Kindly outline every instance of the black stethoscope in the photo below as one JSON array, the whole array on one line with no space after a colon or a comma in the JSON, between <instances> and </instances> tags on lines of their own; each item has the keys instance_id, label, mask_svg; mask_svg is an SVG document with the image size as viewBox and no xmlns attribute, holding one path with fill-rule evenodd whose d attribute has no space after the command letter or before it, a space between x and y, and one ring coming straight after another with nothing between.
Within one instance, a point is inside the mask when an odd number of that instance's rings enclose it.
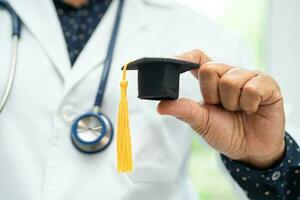
<instances>
[{"instance_id":1,"label":"black stethoscope","mask_svg":"<svg viewBox=\"0 0 300 200\"><path fill-rule=\"evenodd\" d=\"M113 138L114 133L112 124L110 119L105 115L101 112L101 108L108 78L112 62L113 55L121 20L122 13L124 5L124 0L119 0L117 11L111 36L108 47L107 53L104 61L104 65L102 75L100 81L99 86L94 104L92 111L81 115L74 120L71 126L71 138L72 142L77 149L82 152L87 153L95 153L103 150L108 147L111 142ZM4 92L0 101L0 114L6 104L9 96L10 95L15 77L18 46L21 30L21 22L18 16L6 0L0 0L0 6L8 11L11 16L13 29L12 34L12 54L9 75L7 83Z\"/></svg>"}]
</instances>

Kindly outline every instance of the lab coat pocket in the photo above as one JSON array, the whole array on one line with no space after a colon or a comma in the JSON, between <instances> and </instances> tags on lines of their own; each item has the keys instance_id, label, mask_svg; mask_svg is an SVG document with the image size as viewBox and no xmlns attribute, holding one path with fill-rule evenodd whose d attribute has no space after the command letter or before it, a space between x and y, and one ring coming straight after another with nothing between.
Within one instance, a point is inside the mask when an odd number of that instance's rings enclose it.
<instances>
[{"instance_id":1,"label":"lab coat pocket","mask_svg":"<svg viewBox=\"0 0 300 200\"><path fill-rule=\"evenodd\" d=\"M144 106L140 108L137 106L136 110L131 112L131 122L133 153L133 171L129 176L133 182L167 182L174 181L180 173L180 169L184 168L189 149L190 141L190 136L189 132L191 132L189 128L174 118L160 116L156 111L156 102L144 101L140 104Z\"/></svg>"}]
</instances>

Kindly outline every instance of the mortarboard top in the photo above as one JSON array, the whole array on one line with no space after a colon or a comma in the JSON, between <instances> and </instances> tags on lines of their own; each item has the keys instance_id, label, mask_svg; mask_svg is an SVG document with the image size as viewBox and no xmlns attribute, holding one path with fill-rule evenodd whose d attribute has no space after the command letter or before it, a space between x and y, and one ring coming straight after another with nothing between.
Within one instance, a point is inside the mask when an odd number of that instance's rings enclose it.
<instances>
[{"instance_id":1,"label":"mortarboard top","mask_svg":"<svg viewBox=\"0 0 300 200\"><path fill-rule=\"evenodd\" d=\"M165 58L142 58L129 63L126 70L138 70L138 96L140 99L157 100L173 100L178 98L179 88L179 80L180 74L190 70L199 68L200 66L199 64L181 60L177 59Z\"/></svg>"}]
</instances>

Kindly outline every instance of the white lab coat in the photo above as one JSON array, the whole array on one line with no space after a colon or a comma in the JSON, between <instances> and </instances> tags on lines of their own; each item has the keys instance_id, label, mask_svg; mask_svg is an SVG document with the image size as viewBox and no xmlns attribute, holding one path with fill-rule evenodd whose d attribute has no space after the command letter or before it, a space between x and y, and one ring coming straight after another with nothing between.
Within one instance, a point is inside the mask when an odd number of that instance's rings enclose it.
<instances>
[{"instance_id":1,"label":"white lab coat","mask_svg":"<svg viewBox=\"0 0 300 200\"><path fill-rule=\"evenodd\" d=\"M95 32L72 68L71 67L64 39L52 0L8 0L22 20L24 24L20 43L16 79L13 90L6 108L0 117L0 199L19 200L81 200L85 199L94 200L100 199L113 200L165 200L196 199L197 195L193 190L187 176L186 167L192 133L191 129L186 125L173 118L159 116L156 111L157 102L137 100L137 72L128 72L129 87L128 92L133 149L134 169L132 175L118 174L116 170L115 141L103 152L93 155L86 155L79 152L72 146L70 139L70 120L76 116L89 110L92 106L99 81L116 8L116 1L111 5ZM119 83L121 76L120 66L127 61L146 56L168 56L196 48L204 50L216 60L238 65L243 65L244 58L240 41L228 35L200 14L169 0L126 0L123 18L102 110L115 124L119 94ZM0 10L0 91L2 92L8 70L10 53L11 31L11 22L6 12ZM182 76L180 96L201 99L197 81L187 72Z\"/></svg>"}]
</instances>

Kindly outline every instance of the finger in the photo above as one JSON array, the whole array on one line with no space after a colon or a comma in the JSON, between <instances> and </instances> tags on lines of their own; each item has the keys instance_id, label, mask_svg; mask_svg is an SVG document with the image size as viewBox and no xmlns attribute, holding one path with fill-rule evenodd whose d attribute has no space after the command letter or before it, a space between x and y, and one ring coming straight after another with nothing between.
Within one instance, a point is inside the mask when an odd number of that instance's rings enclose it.
<instances>
[{"instance_id":1,"label":"finger","mask_svg":"<svg viewBox=\"0 0 300 200\"><path fill-rule=\"evenodd\" d=\"M199 80L201 92L204 99L206 103L211 104L218 104L222 101L220 101L219 90L219 81L221 76L233 67L230 66L225 64L215 63L210 62L203 65L202 65L199 71Z\"/></svg>"},{"instance_id":2,"label":"finger","mask_svg":"<svg viewBox=\"0 0 300 200\"><path fill-rule=\"evenodd\" d=\"M170 101L161 101L158 105L157 109L160 114L163 115L170 115L175 117L189 124L193 129L199 133L203 132L205 129L207 125L208 119L208 113L206 109L195 102L191 100L182 98L181 99Z\"/></svg>"},{"instance_id":3,"label":"finger","mask_svg":"<svg viewBox=\"0 0 300 200\"><path fill-rule=\"evenodd\" d=\"M259 75L253 78L246 83L243 88L239 102L240 107L246 112L250 114L258 111L260 105L266 105L274 103L282 99L281 93L279 87L275 81L272 78L268 76L263 74L259 74Z\"/></svg>"},{"instance_id":4,"label":"finger","mask_svg":"<svg viewBox=\"0 0 300 200\"><path fill-rule=\"evenodd\" d=\"M249 71L237 68L233 68L224 73L219 82L219 91L221 102L224 108L230 111L238 111L241 109L239 103L240 96L241 94L241 90L246 83L251 79L257 75L257 72L253 71Z\"/></svg>"},{"instance_id":5,"label":"finger","mask_svg":"<svg viewBox=\"0 0 300 200\"><path fill-rule=\"evenodd\" d=\"M206 63L212 61L205 53L200 50L191 50L193 51L186 52L182 54L175 56L178 58L187 61L197 63L201 66ZM197 78L198 78L198 70L200 69L196 69L191 71L193 75Z\"/></svg>"}]
</instances>

